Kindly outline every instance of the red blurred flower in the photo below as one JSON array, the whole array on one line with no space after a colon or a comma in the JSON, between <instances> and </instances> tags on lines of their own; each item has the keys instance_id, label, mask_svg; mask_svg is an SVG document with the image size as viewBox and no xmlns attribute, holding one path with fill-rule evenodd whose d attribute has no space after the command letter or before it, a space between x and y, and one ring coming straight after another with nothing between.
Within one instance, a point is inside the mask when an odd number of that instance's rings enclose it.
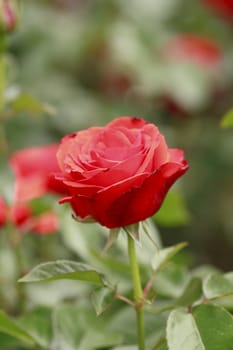
<instances>
[{"instance_id":1,"label":"red blurred flower","mask_svg":"<svg viewBox=\"0 0 233 350\"><path fill-rule=\"evenodd\" d=\"M162 50L162 57L168 62L174 64L188 62L198 67L203 74L209 81L209 90L206 95L209 99L206 103L210 103L214 102L215 96L222 95L226 88L226 82L224 82L224 75L223 62L224 60L223 53L220 48L212 39L194 34L182 34L174 37L166 43ZM201 106L197 105L196 107L192 106L188 107L181 99L177 100L176 94L172 96L165 93L161 100L166 109L175 114L182 116L189 116L192 111L205 107L202 100L201 102Z\"/></svg>"},{"instance_id":2,"label":"red blurred flower","mask_svg":"<svg viewBox=\"0 0 233 350\"><path fill-rule=\"evenodd\" d=\"M109 71L110 70L105 70L105 71L99 82L100 87L99 85L100 90L104 92L107 96L115 98L119 98L125 95L132 85L132 82L129 76L124 72L119 71L115 70Z\"/></svg>"},{"instance_id":3,"label":"red blurred flower","mask_svg":"<svg viewBox=\"0 0 233 350\"><path fill-rule=\"evenodd\" d=\"M58 162L62 173L59 178L67 188L70 195L62 200L61 203L69 201L76 215L82 219L89 217L110 228L125 226L146 219L158 211L167 192L174 182L187 171L188 165L184 158L183 150L169 149L163 136L155 125L148 123L142 119L129 117L119 117L103 127L94 127L64 137L58 151Z\"/></svg>"},{"instance_id":4,"label":"red blurred flower","mask_svg":"<svg viewBox=\"0 0 233 350\"><path fill-rule=\"evenodd\" d=\"M0 228L6 223L7 217L7 207L3 199L2 198L1 196L0 198Z\"/></svg>"},{"instance_id":5,"label":"red blurred flower","mask_svg":"<svg viewBox=\"0 0 233 350\"><path fill-rule=\"evenodd\" d=\"M193 34L181 34L171 39L165 46L163 50L164 55L166 59L173 61L189 61L202 67L205 69L211 68L215 68L222 63L223 57L222 51L218 45L214 41L209 38Z\"/></svg>"},{"instance_id":6,"label":"red blurred flower","mask_svg":"<svg viewBox=\"0 0 233 350\"><path fill-rule=\"evenodd\" d=\"M34 217L34 218L31 223L32 224L31 231L32 231L39 234L48 234L53 233L58 230L59 226L59 221L57 216L54 212L48 211L50 212L45 212L37 217Z\"/></svg>"},{"instance_id":7,"label":"red blurred flower","mask_svg":"<svg viewBox=\"0 0 233 350\"><path fill-rule=\"evenodd\" d=\"M8 218L16 227L20 228L20 227L22 228L27 225L28 222L32 216L32 212L31 209L28 205L24 204L15 204L17 205L13 205L9 210Z\"/></svg>"},{"instance_id":8,"label":"red blurred flower","mask_svg":"<svg viewBox=\"0 0 233 350\"><path fill-rule=\"evenodd\" d=\"M53 174L59 171L59 169L56 158L56 153L58 148L58 144L51 144L46 146L29 148L18 151L13 154L9 160L15 174L15 202L23 201L27 201L45 194L48 192L65 193L65 187L55 179Z\"/></svg>"},{"instance_id":9,"label":"red blurred flower","mask_svg":"<svg viewBox=\"0 0 233 350\"><path fill-rule=\"evenodd\" d=\"M57 216L54 212L50 211L45 211L38 215L34 214L29 204L16 203L9 208L7 208L5 204L5 214L6 212L4 224L5 224L7 220L12 223L16 227L17 227L20 232L25 233L32 232L40 234L48 234L53 233L58 230L59 226L59 221Z\"/></svg>"},{"instance_id":10,"label":"red blurred flower","mask_svg":"<svg viewBox=\"0 0 233 350\"><path fill-rule=\"evenodd\" d=\"M233 20L233 0L203 0L205 4L206 4L211 7L217 12L226 17L232 20Z\"/></svg>"}]
</instances>

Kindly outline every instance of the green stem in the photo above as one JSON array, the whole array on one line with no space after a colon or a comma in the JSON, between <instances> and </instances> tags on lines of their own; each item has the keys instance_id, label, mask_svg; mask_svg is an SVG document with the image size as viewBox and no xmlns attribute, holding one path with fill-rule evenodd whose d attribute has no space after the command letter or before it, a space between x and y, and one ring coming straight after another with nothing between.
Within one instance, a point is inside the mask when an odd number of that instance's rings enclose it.
<instances>
[{"instance_id":1,"label":"green stem","mask_svg":"<svg viewBox=\"0 0 233 350\"><path fill-rule=\"evenodd\" d=\"M144 320L143 299L143 293L141 285L140 274L136 256L135 245L133 238L128 233L128 251L130 263L132 278L133 282L134 296L135 304L135 308L137 315L137 319L138 341L138 349L141 350L145 350L145 343L144 324Z\"/></svg>"}]
</instances>

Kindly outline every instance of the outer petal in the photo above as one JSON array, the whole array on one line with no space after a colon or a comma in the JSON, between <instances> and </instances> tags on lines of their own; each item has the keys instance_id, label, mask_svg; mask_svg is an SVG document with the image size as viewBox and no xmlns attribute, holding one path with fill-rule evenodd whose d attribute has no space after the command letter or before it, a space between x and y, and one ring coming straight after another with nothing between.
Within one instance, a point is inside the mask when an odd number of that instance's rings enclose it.
<instances>
[{"instance_id":1,"label":"outer petal","mask_svg":"<svg viewBox=\"0 0 233 350\"><path fill-rule=\"evenodd\" d=\"M108 124L107 123L107 127L124 127L128 129L136 128L141 129L144 125L148 124L147 123L144 119L136 117L123 116L118 118L117 118L112 121Z\"/></svg>"},{"instance_id":2,"label":"outer petal","mask_svg":"<svg viewBox=\"0 0 233 350\"><path fill-rule=\"evenodd\" d=\"M184 151L180 149L175 149L175 148L173 149L169 149L169 161L172 162L182 163L184 159Z\"/></svg>"},{"instance_id":3,"label":"outer petal","mask_svg":"<svg viewBox=\"0 0 233 350\"><path fill-rule=\"evenodd\" d=\"M69 199L69 200L76 215L82 218L89 216L93 217L97 221L101 222L98 218L102 216L102 212L103 214L111 204L113 202L119 197L119 193L123 193L128 192L129 188L133 188L140 187L144 180L148 176L147 172L143 174L137 175L126 180L117 183L102 190L91 196L76 195Z\"/></svg>"},{"instance_id":4,"label":"outer petal","mask_svg":"<svg viewBox=\"0 0 233 350\"><path fill-rule=\"evenodd\" d=\"M106 203L103 197L102 205L96 208L97 216L94 218L103 225L110 228L126 226L145 219L156 213L159 209L167 192L174 182L187 171L188 165L186 161L182 163L169 163L162 165L160 169L145 179L141 187L135 188L131 188L126 193L118 191L119 197L112 201L111 204L107 197L107 202ZM101 194L97 202L101 204Z\"/></svg>"}]
</instances>

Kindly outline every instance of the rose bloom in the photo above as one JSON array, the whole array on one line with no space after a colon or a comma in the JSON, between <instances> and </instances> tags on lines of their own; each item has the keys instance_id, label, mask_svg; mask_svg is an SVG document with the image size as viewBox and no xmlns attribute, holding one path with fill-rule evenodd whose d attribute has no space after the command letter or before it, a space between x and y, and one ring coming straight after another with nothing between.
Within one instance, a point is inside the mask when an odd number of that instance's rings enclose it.
<instances>
[{"instance_id":1,"label":"rose bloom","mask_svg":"<svg viewBox=\"0 0 233 350\"><path fill-rule=\"evenodd\" d=\"M103 127L93 127L64 137L60 145L57 155L59 165L62 172L59 176L59 180L65 185L70 195L64 198L60 202L69 202L76 216L82 219L91 218L109 228L116 228L136 223L149 217L156 213L159 209L167 192L174 182L187 171L188 165L184 158L183 151L178 149L169 149L163 136L156 126L139 118L127 117L119 117Z\"/></svg>"},{"instance_id":2,"label":"rose bloom","mask_svg":"<svg viewBox=\"0 0 233 350\"><path fill-rule=\"evenodd\" d=\"M203 2L214 9L215 11L228 18L231 20L233 20L233 0L203 0Z\"/></svg>"},{"instance_id":3,"label":"rose bloom","mask_svg":"<svg viewBox=\"0 0 233 350\"><path fill-rule=\"evenodd\" d=\"M10 164L15 174L15 202L23 201L27 201L45 194L48 192L55 192L61 194L65 194L65 189L63 185L54 178L53 174L60 170L59 169L56 158L56 153L58 149L58 144L50 144L45 146L28 148L15 152L10 159Z\"/></svg>"}]
</instances>

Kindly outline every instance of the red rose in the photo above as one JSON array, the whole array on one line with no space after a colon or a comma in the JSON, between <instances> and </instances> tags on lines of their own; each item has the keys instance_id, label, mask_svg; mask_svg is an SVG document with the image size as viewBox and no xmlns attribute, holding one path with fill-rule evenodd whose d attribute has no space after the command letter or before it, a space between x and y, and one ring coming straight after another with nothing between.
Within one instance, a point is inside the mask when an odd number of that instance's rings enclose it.
<instances>
[{"instance_id":1,"label":"red rose","mask_svg":"<svg viewBox=\"0 0 233 350\"><path fill-rule=\"evenodd\" d=\"M163 50L164 56L168 59L172 61L189 61L205 69L207 68L214 69L223 62L223 55L221 50L215 42L209 38L201 36L194 34L183 34L175 37L170 40L165 46Z\"/></svg>"},{"instance_id":2,"label":"red rose","mask_svg":"<svg viewBox=\"0 0 233 350\"><path fill-rule=\"evenodd\" d=\"M56 153L58 149L58 144L51 144L46 146L29 148L16 152L11 156L10 163L16 176L15 187L15 201L27 201L43 195L48 192L55 192L63 194L65 190L63 185L54 178L53 174L59 171L56 157Z\"/></svg>"},{"instance_id":3,"label":"red rose","mask_svg":"<svg viewBox=\"0 0 233 350\"><path fill-rule=\"evenodd\" d=\"M233 0L203 0L204 2L205 3L211 7L217 12L218 12L222 15L227 17L232 20L233 20Z\"/></svg>"},{"instance_id":4,"label":"red rose","mask_svg":"<svg viewBox=\"0 0 233 350\"><path fill-rule=\"evenodd\" d=\"M3 199L2 198L1 196L0 199L0 228L5 224L7 217L7 208L5 203Z\"/></svg>"},{"instance_id":5,"label":"red rose","mask_svg":"<svg viewBox=\"0 0 233 350\"><path fill-rule=\"evenodd\" d=\"M94 127L64 137L58 151L57 158L62 173L59 178L67 188L70 195L59 202L70 202L75 214L82 219L89 217L110 228L121 227L141 221L149 217L158 211L167 192L173 183L188 170L188 165L184 158L183 151L176 149L169 149L163 136L155 125L148 123L142 119L129 117L119 117L104 127Z\"/></svg>"}]
</instances>

